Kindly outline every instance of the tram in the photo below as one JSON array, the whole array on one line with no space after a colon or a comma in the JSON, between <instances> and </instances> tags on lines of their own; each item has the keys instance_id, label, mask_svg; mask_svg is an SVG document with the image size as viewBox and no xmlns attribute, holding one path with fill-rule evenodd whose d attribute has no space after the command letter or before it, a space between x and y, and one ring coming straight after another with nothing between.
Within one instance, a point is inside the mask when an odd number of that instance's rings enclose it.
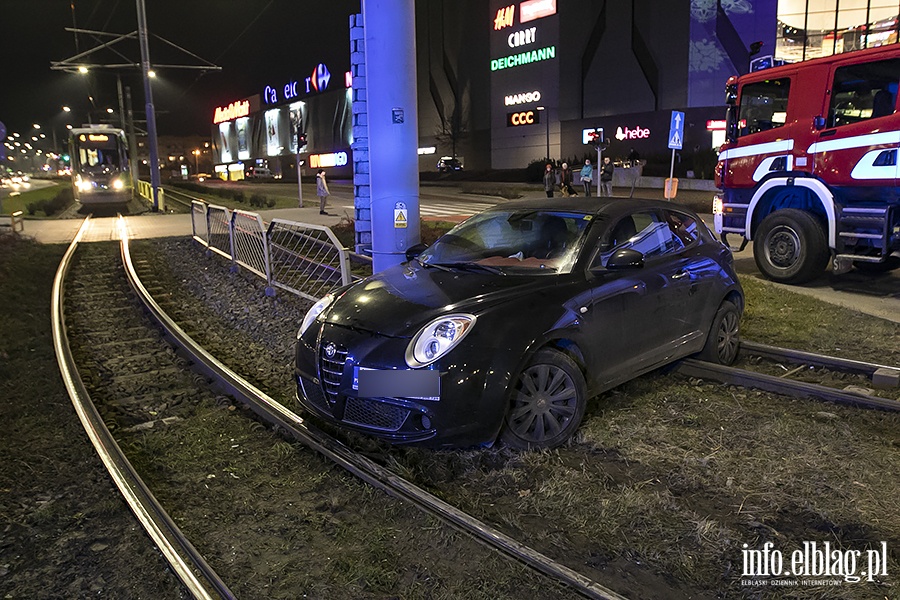
<instances>
[{"instance_id":1,"label":"tram","mask_svg":"<svg viewBox=\"0 0 900 600\"><path fill-rule=\"evenodd\" d=\"M109 205L124 204L130 201L133 195L133 183L130 169L128 148L125 134L123 130L101 125L95 125L86 127L71 129L69 137L69 148L71 159L72 176L75 199L85 205Z\"/></svg>"}]
</instances>

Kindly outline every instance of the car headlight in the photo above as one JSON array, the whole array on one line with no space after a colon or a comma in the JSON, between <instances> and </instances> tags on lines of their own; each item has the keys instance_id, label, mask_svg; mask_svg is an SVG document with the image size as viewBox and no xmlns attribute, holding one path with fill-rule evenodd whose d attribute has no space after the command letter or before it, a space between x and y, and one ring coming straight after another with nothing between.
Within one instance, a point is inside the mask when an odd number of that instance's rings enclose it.
<instances>
[{"instance_id":1,"label":"car headlight","mask_svg":"<svg viewBox=\"0 0 900 600\"><path fill-rule=\"evenodd\" d=\"M113 182L112 187L116 190L121 190L124 188L124 184L122 180L120 179L115 179Z\"/></svg>"},{"instance_id":2,"label":"car headlight","mask_svg":"<svg viewBox=\"0 0 900 600\"><path fill-rule=\"evenodd\" d=\"M430 322L414 337L408 346L405 355L406 363L412 368L424 367L434 362L447 353L463 339L475 324L476 316L467 314L454 314L441 317Z\"/></svg>"},{"instance_id":3,"label":"car headlight","mask_svg":"<svg viewBox=\"0 0 900 600\"><path fill-rule=\"evenodd\" d=\"M298 341L302 336L314 322L319 315L334 301L335 297L334 295L330 293L315 303L307 312L300 328L297 334Z\"/></svg>"}]
</instances>

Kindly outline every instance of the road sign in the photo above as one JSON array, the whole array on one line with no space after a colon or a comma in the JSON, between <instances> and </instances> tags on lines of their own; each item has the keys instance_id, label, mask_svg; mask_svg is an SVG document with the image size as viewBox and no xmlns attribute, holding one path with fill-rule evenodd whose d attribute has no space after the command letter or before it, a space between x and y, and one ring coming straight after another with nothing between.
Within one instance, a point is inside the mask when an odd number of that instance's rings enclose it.
<instances>
[{"instance_id":1,"label":"road sign","mask_svg":"<svg viewBox=\"0 0 900 600\"><path fill-rule=\"evenodd\" d=\"M670 129L668 139L668 148L675 150L681 150L683 146L684 120L684 113L679 111L672 111Z\"/></svg>"}]
</instances>

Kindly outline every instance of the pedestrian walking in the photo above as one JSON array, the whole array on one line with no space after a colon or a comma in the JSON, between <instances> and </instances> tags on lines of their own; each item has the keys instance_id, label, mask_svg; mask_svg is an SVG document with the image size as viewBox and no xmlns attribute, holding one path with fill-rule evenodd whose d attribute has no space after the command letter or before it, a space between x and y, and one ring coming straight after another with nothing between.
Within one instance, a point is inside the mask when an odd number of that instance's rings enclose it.
<instances>
[{"instance_id":1,"label":"pedestrian walking","mask_svg":"<svg viewBox=\"0 0 900 600\"><path fill-rule=\"evenodd\" d=\"M554 191L556 184L556 175L553 171L552 165L548 162L545 167L545 171L543 177L544 188L548 199L554 197Z\"/></svg>"},{"instance_id":2,"label":"pedestrian walking","mask_svg":"<svg viewBox=\"0 0 900 600\"><path fill-rule=\"evenodd\" d=\"M612 183L614 172L614 166L609 157L608 156L603 158L603 162L600 168L599 178L600 180L600 186L598 192L599 195L608 197L612 197Z\"/></svg>"},{"instance_id":3,"label":"pedestrian walking","mask_svg":"<svg viewBox=\"0 0 900 600\"><path fill-rule=\"evenodd\" d=\"M319 169L316 176L317 188L317 192L320 202L320 215L325 215L329 214L325 211L326 199L330 194L327 184L324 169Z\"/></svg>"},{"instance_id":4,"label":"pedestrian walking","mask_svg":"<svg viewBox=\"0 0 900 600\"><path fill-rule=\"evenodd\" d=\"M590 159L586 159L580 173L580 177L586 198L591 196L591 189L593 174L593 168Z\"/></svg>"}]
</instances>

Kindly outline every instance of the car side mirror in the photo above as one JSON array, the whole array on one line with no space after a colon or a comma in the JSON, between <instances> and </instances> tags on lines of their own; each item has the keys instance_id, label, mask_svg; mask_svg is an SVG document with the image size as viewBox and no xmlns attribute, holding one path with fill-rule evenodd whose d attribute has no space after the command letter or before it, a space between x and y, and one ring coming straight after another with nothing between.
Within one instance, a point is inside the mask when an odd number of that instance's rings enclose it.
<instances>
[{"instance_id":1,"label":"car side mirror","mask_svg":"<svg viewBox=\"0 0 900 600\"><path fill-rule=\"evenodd\" d=\"M644 255L640 252L630 248L625 248L617 251L609 258L606 265L607 269L613 270L636 269L643 268L644 264Z\"/></svg>"},{"instance_id":2,"label":"car side mirror","mask_svg":"<svg viewBox=\"0 0 900 600\"><path fill-rule=\"evenodd\" d=\"M814 116L814 121L813 125L816 130L820 130L825 128L826 124L826 118L820 115L815 117Z\"/></svg>"},{"instance_id":3,"label":"car side mirror","mask_svg":"<svg viewBox=\"0 0 900 600\"><path fill-rule=\"evenodd\" d=\"M415 245L408 248L405 253L406 260L410 261L414 259L427 249L428 245L421 243Z\"/></svg>"}]
</instances>

